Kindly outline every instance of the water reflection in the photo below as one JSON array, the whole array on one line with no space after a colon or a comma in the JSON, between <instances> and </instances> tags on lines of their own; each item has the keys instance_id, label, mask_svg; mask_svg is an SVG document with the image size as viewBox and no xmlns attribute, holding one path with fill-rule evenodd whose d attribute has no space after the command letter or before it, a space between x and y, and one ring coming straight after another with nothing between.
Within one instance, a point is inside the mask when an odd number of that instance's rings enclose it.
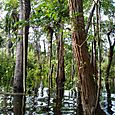
<instances>
[{"instance_id":1,"label":"water reflection","mask_svg":"<svg viewBox=\"0 0 115 115\"><path fill-rule=\"evenodd\" d=\"M79 115L82 113L80 109L79 108L79 93L77 93L73 90L64 90L64 84L62 84L55 89L50 89L50 99L49 96L49 91L48 87L44 87L42 83L38 89L38 91L35 96L34 94L34 90L33 93L30 95L26 95L26 96L18 94L19 95L15 95L15 93L11 95L12 94L1 94L0 97L0 115L49 115ZM115 94L111 94L111 103L109 107L111 107L111 109L110 110L114 112L114 113L111 113L108 111L107 104L109 104L109 99L107 99L107 95L108 94L104 93L102 95L103 100L102 98L101 104L103 108L107 113L107 115L114 115L115 113L115 98ZM25 100L26 97L26 102Z\"/></svg>"},{"instance_id":2,"label":"water reflection","mask_svg":"<svg viewBox=\"0 0 115 115\"><path fill-rule=\"evenodd\" d=\"M107 112L111 115L114 113L111 109L112 108L112 104L111 93L110 94L108 90L107 95Z\"/></svg>"},{"instance_id":3,"label":"water reflection","mask_svg":"<svg viewBox=\"0 0 115 115\"><path fill-rule=\"evenodd\" d=\"M0 115L7 115L13 113L12 104L12 100L11 96L7 95L0 95Z\"/></svg>"}]
</instances>

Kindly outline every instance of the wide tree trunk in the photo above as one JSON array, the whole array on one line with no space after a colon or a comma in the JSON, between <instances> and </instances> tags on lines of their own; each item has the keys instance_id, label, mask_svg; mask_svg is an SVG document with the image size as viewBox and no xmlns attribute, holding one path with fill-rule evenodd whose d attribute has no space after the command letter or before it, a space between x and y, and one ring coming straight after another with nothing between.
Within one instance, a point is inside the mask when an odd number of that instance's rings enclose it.
<instances>
[{"instance_id":1,"label":"wide tree trunk","mask_svg":"<svg viewBox=\"0 0 115 115\"><path fill-rule=\"evenodd\" d=\"M81 92L81 99L83 110L84 115L101 115L105 114L101 109L99 103L97 107L98 108L95 108L97 93L97 89L95 81L94 83L93 72L93 68L91 63L90 62L90 57L88 51L88 49L86 41L86 37L84 21L83 10L83 1L81 0L69 0L69 4L70 16L72 23L72 43L74 54L77 64L78 70L78 74L80 86Z\"/></svg>"}]
</instances>

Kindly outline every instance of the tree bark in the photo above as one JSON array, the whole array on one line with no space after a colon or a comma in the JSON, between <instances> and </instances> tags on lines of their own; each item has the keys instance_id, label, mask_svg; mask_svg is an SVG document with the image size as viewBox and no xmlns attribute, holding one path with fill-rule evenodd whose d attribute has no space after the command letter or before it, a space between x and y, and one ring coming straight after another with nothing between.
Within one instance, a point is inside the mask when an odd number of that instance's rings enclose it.
<instances>
[{"instance_id":1,"label":"tree bark","mask_svg":"<svg viewBox=\"0 0 115 115\"><path fill-rule=\"evenodd\" d=\"M65 80L65 76L64 65L64 45L63 36L63 32L58 32L60 33L56 34L57 44L57 57L58 61L57 70L57 74L56 78L57 76L56 80L57 84L58 84L62 83L62 85Z\"/></svg>"},{"instance_id":2,"label":"tree bark","mask_svg":"<svg viewBox=\"0 0 115 115\"><path fill-rule=\"evenodd\" d=\"M61 79L58 81L62 80L60 81L63 82L65 81L65 77L64 64L64 45L63 36L63 32L61 32L60 34L60 38L59 43L60 43L59 47L60 45L59 50L59 55L58 59L59 63L59 77L57 78Z\"/></svg>"},{"instance_id":3,"label":"tree bark","mask_svg":"<svg viewBox=\"0 0 115 115\"><path fill-rule=\"evenodd\" d=\"M23 28L20 28L18 31L18 42L17 46L16 50L17 48L16 53L16 62L14 76L14 81L13 85L14 89L14 92L23 92ZM23 19L23 2L24 1L20 0L20 10L19 21L22 21Z\"/></svg>"},{"instance_id":4,"label":"tree bark","mask_svg":"<svg viewBox=\"0 0 115 115\"><path fill-rule=\"evenodd\" d=\"M97 87L97 95L95 107L96 109L97 110L100 99L100 95L101 85L101 43L100 30L100 9L99 4L100 6L99 0L98 1L96 5L96 16L97 20L96 24L97 30L96 28L97 33L98 47L98 63L99 61L98 68L98 75L97 78L98 76Z\"/></svg>"},{"instance_id":5,"label":"tree bark","mask_svg":"<svg viewBox=\"0 0 115 115\"><path fill-rule=\"evenodd\" d=\"M72 23L72 43L74 54L74 55L76 59L78 70L78 74L80 86L81 92L81 98L83 110L84 115L95 115L93 114L99 115L103 115L104 113L101 109L99 105L98 104L98 109L96 113L94 113L95 111L96 95L97 91L96 87L96 83L94 82L92 64L90 62L90 57L88 51L88 49L86 41L86 36L84 23L83 8L83 4L82 0L69 0L69 4L70 16Z\"/></svg>"},{"instance_id":6,"label":"tree bark","mask_svg":"<svg viewBox=\"0 0 115 115\"><path fill-rule=\"evenodd\" d=\"M14 115L24 115L25 113L25 96L21 95L14 95L13 100L13 109Z\"/></svg>"}]
</instances>

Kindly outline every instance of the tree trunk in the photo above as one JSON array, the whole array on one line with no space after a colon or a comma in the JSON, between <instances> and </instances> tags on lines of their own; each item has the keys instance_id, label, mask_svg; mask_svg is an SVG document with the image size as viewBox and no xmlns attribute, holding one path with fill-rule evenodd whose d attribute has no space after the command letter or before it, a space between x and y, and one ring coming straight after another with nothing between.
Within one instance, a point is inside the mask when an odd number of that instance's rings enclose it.
<instances>
[{"instance_id":1,"label":"tree trunk","mask_svg":"<svg viewBox=\"0 0 115 115\"><path fill-rule=\"evenodd\" d=\"M27 59L28 45L28 41L29 27L29 19L31 8L30 4L30 0L25 0L23 1L24 3L24 7L23 5L24 9L24 15L25 25L23 29L23 87L24 93L26 90L26 83L27 69Z\"/></svg>"},{"instance_id":2,"label":"tree trunk","mask_svg":"<svg viewBox=\"0 0 115 115\"><path fill-rule=\"evenodd\" d=\"M58 62L57 69L57 73L56 80L57 84L63 83L65 81L65 77L64 64L64 45L63 36L63 32L58 32L60 33L56 34L57 46L57 58Z\"/></svg>"},{"instance_id":3,"label":"tree trunk","mask_svg":"<svg viewBox=\"0 0 115 115\"><path fill-rule=\"evenodd\" d=\"M44 50L44 54L46 58L46 45L44 44L46 44L45 41L46 40L43 40Z\"/></svg>"},{"instance_id":4,"label":"tree trunk","mask_svg":"<svg viewBox=\"0 0 115 115\"><path fill-rule=\"evenodd\" d=\"M113 46L110 39L111 30L107 35L108 36L109 46L110 46L109 51L108 60L108 64L106 72L106 82L108 85L109 74L110 70L113 57L114 52L115 40L114 41Z\"/></svg>"},{"instance_id":5,"label":"tree trunk","mask_svg":"<svg viewBox=\"0 0 115 115\"><path fill-rule=\"evenodd\" d=\"M24 115L25 113L25 96L21 95L14 95L13 100L13 109L14 115Z\"/></svg>"},{"instance_id":6,"label":"tree trunk","mask_svg":"<svg viewBox=\"0 0 115 115\"><path fill-rule=\"evenodd\" d=\"M13 85L15 93L16 92L23 92L23 40L22 42L23 38L23 28L20 28L18 32L19 42L17 45L16 56L16 61L15 70L14 77L14 81ZM20 10L19 21L22 21L23 19L23 2L24 1L20 0Z\"/></svg>"},{"instance_id":7,"label":"tree trunk","mask_svg":"<svg viewBox=\"0 0 115 115\"><path fill-rule=\"evenodd\" d=\"M73 55L72 61L71 74L71 80L73 80L75 75L75 68L74 61L74 57Z\"/></svg>"},{"instance_id":8,"label":"tree trunk","mask_svg":"<svg viewBox=\"0 0 115 115\"><path fill-rule=\"evenodd\" d=\"M52 77L51 79L52 75L51 77L52 71L52 61L51 63L52 59L52 45L53 35L53 31L52 27L48 26L47 28L50 40L49 41L49 46L50 44L49 49L49 61L48 59L49 63L49 67L48 80L48 86L49 90L48 95L48 108L50 104L50 97L51 89L52 83L51 85L52 81ZM49 115L49 110L48 113Z\"/></svg>"},{"instance_id":9,"label":"tree trunk","mask_svg":"<svg viewBox=\"0 0 115 115\"><path fill-rule=\"evenodd\" d=\"M94 42L93 40L94 48L94 56L93 67L94 73L93 71L95 78L96 83L98 79L97 77L98 77L97 73L98 75L97 66L97 62L96 64L97 60L97 52L96 48L97 48L96 38L96 34L95 21L93 17L93 21L94 33Z\"/></svg>"},{"instance_id":10,"label":"tree trunk","mask_svg":"<svg viewBox=\"0 0 115 115\"><path fill-rule=\"evenodd\" d=\"M25 20L25 27L21 27L23 28L19 29L18 33L19 37L19 43L17 45L16 59L16 63L14 77L14 85L13 83L14 91L17 92L25 92L25 76L27 76L27 69L26 71L27 63L27 55L28 41L29 25L29 24L28 20L29 22L30 8L30 1L28 0L20 0L20 15L19 19L20 21Z\"/></svg>"},{"instance_id":11,"label":"tree trunk","mask_svg":"<svg viewBox=\"0 0 115 115\"><path fill-rule=\"evenodd\" d=\"M59 55L58 59L59 63L58 61L59 65L59 77L58 75L59 81L64 82L65 81L65 77L64 64L64 45L63 36L63 32L60 33L60 36L59 45L60 43L59 48L59 53L58 57Z\"/></svg>"},{"instance_id":12,"label":"tree trunk","mask_svg":"<svg viewBox=\"0 0 115 115\"><path fill-rule=\"evenodd\" d=\"M49 81L48 80L49 83L49 90L52 85L51 82L52 79L51 76L52 62L52 45L53 35L53 31L52 27L48 26L47 28L49 36L49 40L50 38L49 43L49 71L48 75L49 79L48 77Z\"/></svg>"},{"instance_id":13,"label":"tree trunk","mask_svg":"<svg viewBox=\"0 0 115 115\"><path fill-rule=\"evenodd\" d=\"M100 5L99 0L98 1L96 5L96 16L97 20L96 24L97 30L96 28L97 33L96 31L97 35L98 43L98 63L99 61L98 68L98 74L97 79L98 77L97 81L98 79L97 84L97 96L96 100L97 98L95 106L96 110L97 108L100 100L100 96L101 84L101 43L100 30L100 10L99 3Z\"/></svg>"},{"instance_id":14,"label":"tree trunk","mask_svg":"<svg viewBox=\"0 0 115 115\"><path fill-rule=\"evenodd\" d=\"M109 49L108 62L107 68L106 71L106 76L105 83L107 94L107 100L108 104L107 105L107 109L109 113L112 113L111 108L111 93L110 89L109 76L111 65L113 57L114 52L115 40L114 41L113 46L110 39L110 35L112 31L110 31L107 35L109 43L109 47L110 45Z\"/></svg>"},{"instance_id":15,"label":"tree trunk","mask_svg":"<svg viewBox=\"0 0 115 115\"><path fill-rule=\"evenodd\" d=\"M16 57L16 63L14 77L14 81L13 85L15 93L16 92L23 92L23 69L22 65L23 67L22 58L22 49L23 51L22 46L22 39L17 45L17 49L16 54L17 52Z\"/></svg>"},{"instance_id":16,"label":"tree trunk","mask_svg":"<svg viewBox=\"0 0 115 115\"><path fill-rule=\"evenodd\" d=\"M82 0L69 0L69 6L70 14L72 21L72 43L74 54L74 55L76 59L78 70L78 75L80 84L81 94L81 98L82 104L84 115L95 115L93 114L99 115L103 115L104 113L101 109L99 105L98 104L98 108L95 114L96 92L97 94L96 83L94 82L93 73L93 68L91 63L90 62L90 57L88 51L88 49L86 41L86 36L84 23L83 10L83 4Z\"/></svg>"}]
</instances>

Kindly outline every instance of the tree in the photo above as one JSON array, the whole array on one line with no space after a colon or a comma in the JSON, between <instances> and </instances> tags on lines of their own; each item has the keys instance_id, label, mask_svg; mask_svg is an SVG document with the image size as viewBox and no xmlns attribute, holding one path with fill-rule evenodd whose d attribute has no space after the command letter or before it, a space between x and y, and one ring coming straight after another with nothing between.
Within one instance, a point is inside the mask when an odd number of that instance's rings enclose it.
<instances>
[{"instance_id":1,"label":"tree","mask_svg":"<svg viewBox=\"0 0 115 115\"><path fill-rule=\"evenodd\" d=\"M23 40L23 28L21 27L18 31L18 37L19 39L16 50L16 63L15 68L14 79L13 88L14 86L14 91L19 92L23 92L23 43L22 38ZM22 21L23 19L23 2L24 1L20 0L20 10L19 21Z\"/></svg>"},{"instance_id":2,"label":"tree","mask_svg":"<svg viewBox=\"0 0 115 115\"><path fill-rule=\"evenodd\" d=\"M22 1L24 0L20 0L20 12L19 21L22 22L24 21L22 20L25 20L24 27L23 26L24 25L19 25L22 27L17 28L19 29L18 32L18 38L19 40L17 45L16 60L15 72L14 77L14 82L13 87L14 85L14 91L18 92L22 92L24 91L25 93L25 77L27 74L27 69L26 71L27 63L27 56L28 40L29 24L30 7L30 1L28 0L28 1L26 0Z\"/></svg>"},{"instance_id":3,"label":"tree","mask_svg":"<svg viewBox=\"0 0 115 115\"><path fill-rule=\"evenodd\" d=\"M108 63L107 67L106 72L105 84L107 93L107 98L108 102L107 100L108 104L108 108L107 106L108 110L108 112L112 112L111 109L109 109L111 105L111 98L110 100L111 96L110 86L109 79L110 71L113 58L114 52L115 42L115 38L113 44L112 43L111 39L110 38L110 34L115 32L114 31L114 30L111 29L107 34L108 39L109 43L109 50L108 59Z\"/></svg>"},{"instance_id":4,"label":"tree","mask_svg":"<svg viewBox=\"0 0 115 115\"><path fill-rule=\"evenodd\" d=\"M80 86L81 92L81 98L82 104L84 115L92 115L96 114L97 115L101 115L105 114L101 109L99 103L98 103L97 107L95 106L97 99L96 100L97 94L97 88L96 84L94 80L93 73L93 68L91 63L90 62L90 57L88 51L88 49L86 41L87 39L86 40L87 33L85 31L84 19L83 12L83 1L81 0L69 0L69 6L71 22L72 30L72 43L74 54L77 64L78 70L78 74Z\"/></svg>"},{"instance_id":5,"label":"tree","mask_svg":"<svg viewBox=\"0 0 115 115\"><path fill-rule=\"evenodd\" d=\"M28 41L29 27L29 20L31 8L30 4L30 0L25 0L23 1L24 3L24 15L25 25L23 29L24 29L23 32L23 87L25 89L23 89L25 93L26 89L26 83L27 69L27 60L28 46Z\"/></svg>"}]
</instances>

